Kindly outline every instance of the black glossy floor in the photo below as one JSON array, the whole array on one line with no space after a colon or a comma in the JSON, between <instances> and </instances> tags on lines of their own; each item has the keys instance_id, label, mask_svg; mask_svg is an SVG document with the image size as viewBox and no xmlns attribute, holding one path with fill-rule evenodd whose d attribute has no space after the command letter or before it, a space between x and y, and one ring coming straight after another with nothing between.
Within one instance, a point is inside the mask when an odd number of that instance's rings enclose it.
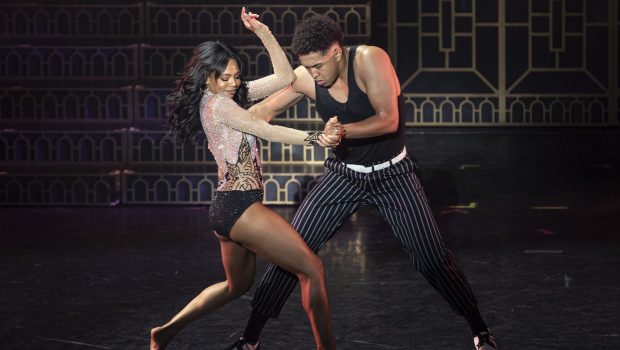
<instances>
[{"instance_id":1,"label":"black glossy floor","mask_svg":"<svg viewBox=\"0 0 620 350\"><path fill-rule=\"evenodd\" d=\"M535 135L444 135L420 134L409 143L419 150L420 174L448 246L456 253L476 293L483 315L506 349L620 349L620 174L617 133L561 135L545 132ZM1 349L147 349L149 328L163 323L206 286L223 278L217 240L211 235L205 207L118 207L110 208L0 208L0 277ZM370 208L361 209L321 252L327 271L337 344L340 349L473 349L466 322L451 312L448 306L415 270L376 212ZM249 314L251 293L191 325L171 343L169 349L221 349L237 338ZM263 349L313 349L311 333L296 291L278 320L269 323L263 335ZM288 219L295 208L275 208ZM262 260L256 282L266 266ZM519 146L526 138L528 147Z\"/></svg>"}]
</instances>

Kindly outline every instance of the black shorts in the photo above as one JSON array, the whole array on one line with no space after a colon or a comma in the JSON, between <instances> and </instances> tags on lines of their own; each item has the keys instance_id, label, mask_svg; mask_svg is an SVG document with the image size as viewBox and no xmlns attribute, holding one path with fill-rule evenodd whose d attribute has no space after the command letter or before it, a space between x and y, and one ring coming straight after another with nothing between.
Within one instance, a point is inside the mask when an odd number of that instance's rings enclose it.
<instances>
[{"instance_id":1,"label":"black shorts","mask_svg":"<svg viewBox=\"0 0 620 350\"><path fill-rule=\"evenodd\" d=\"M262 202L263 196L263 191L258 189L250 190L217 191L213 201L209 209L209 220L214 230L219 234L230 238L230 232L234 224L247 208L255 202Z\"/></svg>"}]
</instances>

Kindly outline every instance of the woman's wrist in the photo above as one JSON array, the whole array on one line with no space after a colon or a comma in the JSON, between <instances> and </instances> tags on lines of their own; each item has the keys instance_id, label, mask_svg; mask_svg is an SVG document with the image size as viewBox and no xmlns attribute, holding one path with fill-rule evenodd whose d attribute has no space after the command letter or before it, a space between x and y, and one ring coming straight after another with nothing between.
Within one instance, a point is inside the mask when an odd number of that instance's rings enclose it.
<instances>
[{"instance_id":1,"label":"woman's wrist","mask_svg":"<svg viewBox=\"0 0 620 350\"><path fill-rule=\"evenodd\" d=\"M303 140L309 143L309 145L314 145L312 146L318 145L318 143L320 136L324 133L320 131L310 131L312 132L308 132L308 136Z\"/></svg>"},{"instance_id":2,"label":"woman's wrist","mask_svg":"<svg viewBox=\"0 0 620 350\"><path fill-rule=\"evenodd\" d=\"M271 34L271 32L267 26L263 26L259 28L255 31L255 34L260 37L263 37Z\"/></svg>"}]
</instances>

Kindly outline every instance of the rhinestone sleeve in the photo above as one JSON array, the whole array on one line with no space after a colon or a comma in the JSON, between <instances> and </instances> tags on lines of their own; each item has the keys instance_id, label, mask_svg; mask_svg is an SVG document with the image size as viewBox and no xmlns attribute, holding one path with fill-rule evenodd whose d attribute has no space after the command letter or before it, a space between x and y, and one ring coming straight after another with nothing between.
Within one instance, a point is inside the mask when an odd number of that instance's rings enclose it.
<instances>
[{"instance_id":1,"label":"rhinestone sleeve","mask_svg":"<svg viewBox=\"0 0 620 350\"><path fill-rule=\"evenodd\" d=\"M266 97L282 89L291 84L295 81L295 74L286 55L275 38L269 30L260 30L255 33L261 40L268 52L273 66L274 74L255 80L248 82L248 97L252 101Z\"/></svg>"},{"instance_id":2,"label":"rhinestone sleeve","mask_svg":"<svg viewBox=\"0 0 620 350\"><path fill-rule=\"evenodd\" d=\"M321 132L309 132L270 124L263 120L253 115L253 113L238 106L232 99L219 95L215 95L211 105L214 122L224 124L231 128L269 141L290 144L294 144L315 145Z\"/></svg>"}]
</instances>

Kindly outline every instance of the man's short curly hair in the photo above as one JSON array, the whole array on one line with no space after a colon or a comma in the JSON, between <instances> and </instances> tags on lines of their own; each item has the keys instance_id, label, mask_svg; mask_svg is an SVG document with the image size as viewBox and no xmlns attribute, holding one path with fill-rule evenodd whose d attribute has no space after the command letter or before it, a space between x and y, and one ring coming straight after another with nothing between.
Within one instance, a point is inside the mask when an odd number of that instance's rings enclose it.
<instances>
[{"instance_id":1,"label":"man's short curly hair","mask_svg":"<svg viewBox=\"0 0 620 350\"><path fill-rule=\"evenodd\" d=\"M292 40L292 48L295 53L299 55L304 55L313 52L319 52L324 53L335 41L342 47L343 34L338 24L326 15L314 15L305 19L296 26L294 36Z\"/></svg>"}]
</instances>

